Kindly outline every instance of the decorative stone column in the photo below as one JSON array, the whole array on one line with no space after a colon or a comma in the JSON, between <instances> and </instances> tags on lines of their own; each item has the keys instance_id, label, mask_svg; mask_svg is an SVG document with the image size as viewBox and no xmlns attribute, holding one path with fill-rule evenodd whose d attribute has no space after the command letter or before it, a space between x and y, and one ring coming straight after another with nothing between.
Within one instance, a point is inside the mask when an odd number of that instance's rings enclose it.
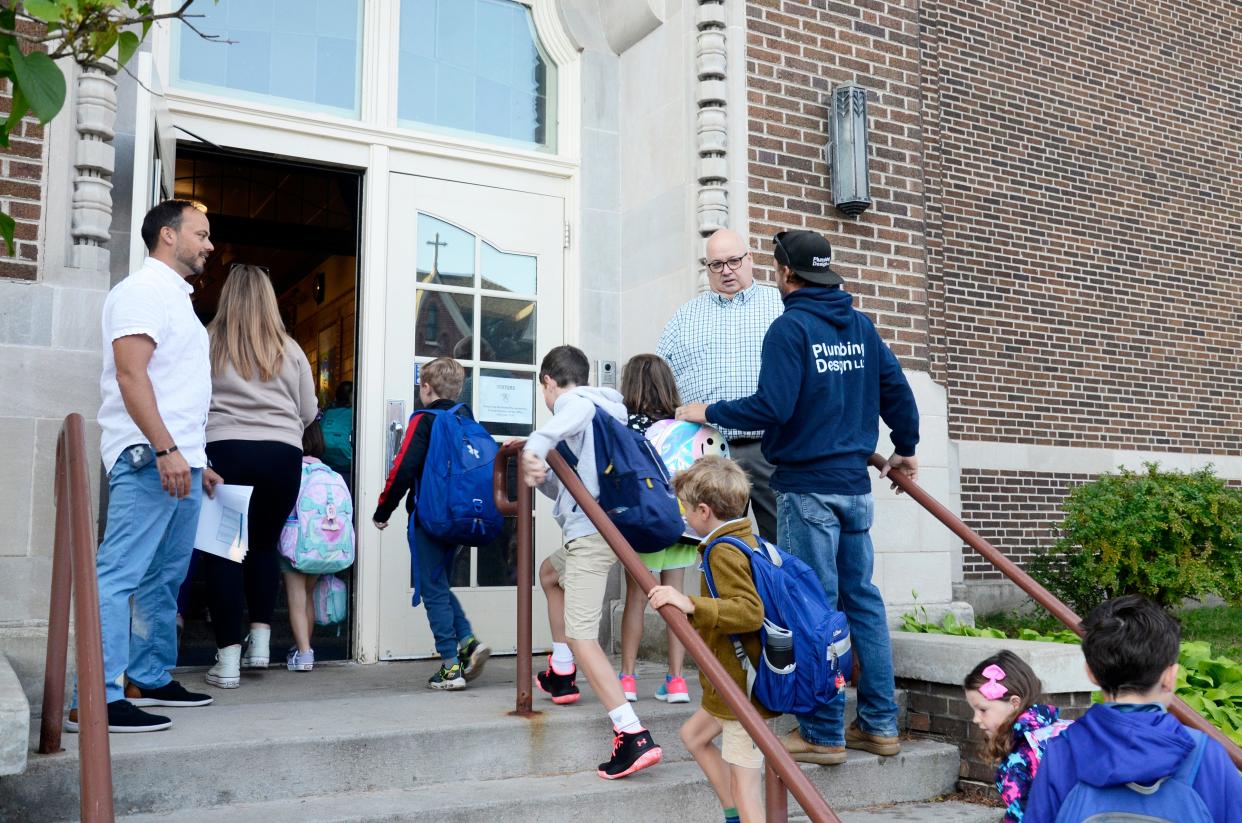
<instances>
[{"instance_id":1,"label":"decorative stone column","mask_svg":"<svg viewBox=\"0 0 1242 823\"><path fill-rule=\"evenodd\" d=\"M73 244L70 264L76 268L109 271L109 258L107 247L112 217L111 177L115 169L114 129L117 112L117 84L112 72L100 68L82 69L77 77L76 100L76 120L77 142L71 224Z\"/></svg>"},{"instance_id":2,"label":"decorative stone column","mask_svg":"<svg viewBox=\"0 0 1242 823\"><path fill-rule=\"evenodd\" d=\"M729 225L729 207L726 186L728 180L727 163L727 60L725 36L725 0L699 0L696 19L697 35L696 45L697 155L697 190L696 207L697 229L703 238ZM706 272L699 259L699 291L707 289Z\"/></svg>"}]
</instances>

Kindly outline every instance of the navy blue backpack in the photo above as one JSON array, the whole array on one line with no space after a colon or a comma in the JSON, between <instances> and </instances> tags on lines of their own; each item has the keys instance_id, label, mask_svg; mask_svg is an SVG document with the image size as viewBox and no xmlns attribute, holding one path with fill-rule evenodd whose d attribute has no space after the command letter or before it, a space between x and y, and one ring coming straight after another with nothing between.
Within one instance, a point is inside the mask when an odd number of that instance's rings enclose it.
<instances>
[{"instance_id":1,"label":"navy blue backpack","mask_svg":"<svg viewBox=\"0 0 1242 823\"><path fill-rule=\"evenodd\" d=\"M760 631L761 659L756 670L736 635L732 638L736 653L747 676L748 692L772 712L808 714L836 697L843 688L852 666L852 649L848 622L845 615L830 606L818 576L808 564L759 538L759 548L754 549L738 538L724 535L703 548L702 567L709 593L718 598L709 563L710 552L722 541L740 550L748 557L756 590L763 604L764 620Z\"/></svg>"},{"instance_id":2,"label":"navy blue backpack","mask_svg":"<svg viewBox=\"0 0 1242 823\"><path fill-rule=\"evenodd\" d=\"M655 552L677 543L685 528L678 501L671 487L668 470L651 443L644 435L626 426L596 405L592 426L599 491L598 502L634 550L641 553ZM579 461L565 443L561 441L556 449L575 470Z\"/></svg>"},{"instance_id":3,"label":"navy blue backpack","mask_svg":"<svg viewBox=\"0 0 1242 823\"><path fill-rule=\"evenodd\" d=\"M456 414L462 403L445 410L424 409L413 415L433 415L432 427L417 497L417 520L420 527L434 538L446 543L477 546L489 543L501 534L504 520L495 506L493 494L493 464L499 448L491 436L478 422ZM411 426L417 425L412 417Z\"/></svg>"},{"instance_id":4,"label":"navy blue backpack","mask_svg":"<svg viewBox=\"0 0 1242 823\"><path fill-rule=\"evenodd\" d=\"M1105 787L1093 786L1080 781L1069 793L1058 811L1055 823L1122 823L1126 821L1149 821L1153 823L1212 823L1213 818L1202 798L1193 788L1208 738L1202 731L1186 728L1195 741L1195 748L1187 754L1174 772L1150 785L1131 783Z\"/></svg>"}]
</instances>

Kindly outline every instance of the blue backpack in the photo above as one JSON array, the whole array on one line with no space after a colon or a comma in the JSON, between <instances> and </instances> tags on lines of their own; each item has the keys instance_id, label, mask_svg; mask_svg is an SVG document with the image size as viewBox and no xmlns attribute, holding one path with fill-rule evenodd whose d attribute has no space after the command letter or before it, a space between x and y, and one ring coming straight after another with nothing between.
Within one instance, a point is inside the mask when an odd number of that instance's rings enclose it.
<instances>
[{"instance_id":1,"label":"blue backpack","mask_svg":"<svg viewBox=\"0 0 1242 823\"><path fill-rule=\"evenodd\" d=\"M1056 823L1123 823L1127 821L1149 821L1153 823L1212 823L1213 818L1202 798L1193 788L1208 738L1203 732L1187 728L1195 743L1195 748L1186 756L1172 774L1148 786L1131 783L1106 787L1092 786L1080 781L1067 795L1056 817Z\"/></svg>"},{"instance_id":2,"label":"blue backpack","mask_svg":"<svg viewBox=\"0 0 1242 823\"><path fill-rule=\"evenodd\" d=\"M740 539L726 536L715 540L703 549L702 568L708 589L713 598L718 596L708 561L713 547L724 542L740 550L749 558L753 580L764 609L764 621L760 630L761 660L756 671L737 636L732 637L736 653L747 676L748 692L772 712L808 714L835 698L844 687L846 678L852 667L852 649L848 622L844 614L829 606L821 581L809 565L760 538L759 548L753 549Z\"/></svg>"},{"instance_id":3,"label":"blue backpack","mask_svg":"<svg viewBox=\"0 0 1242 823\"><path fill-rule=\"evenodd\" d=\"M432 428L417 495L417 521L420 527L432 537L445 543L476 546L490 543L502 533L503 519L495 506L493 492L493 466L498 447L493 438L477 421L457 415L462 403L445 410L424 409L413 415L410 425L415 426L419 415L433 415Z\"/></svg>"},{"instance_id":4,"label":"blue backpack","mask_svg":"<svg viewBox=\"0 0 1242 823\"><path fill-rule=\"evenodd\" d=\"M641 553L660 551L679 541L685 527L678 501L672 490L667 469L651 443L645 436L617 420L597 405L592 426L599 491L598 503L634 550ZM561 441L556 449L575 470L579 458Z\"/></svg>"}]
</instances>

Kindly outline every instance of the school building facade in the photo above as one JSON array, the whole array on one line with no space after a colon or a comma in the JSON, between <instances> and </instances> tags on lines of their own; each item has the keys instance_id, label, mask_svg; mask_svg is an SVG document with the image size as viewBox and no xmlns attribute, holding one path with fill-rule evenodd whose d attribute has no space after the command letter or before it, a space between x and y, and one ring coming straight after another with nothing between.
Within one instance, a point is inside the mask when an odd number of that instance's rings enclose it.
<instances>
[{"instance_id":1,"label":"school building facade","mask_svg":"<svg viewBox=\"0 0 1242 823\"><path fill-rule=\"evenodd\" d=\"M474 409L497 436L521 436L546 416L533 382L541 353L562 342L579 345L599 368L651 349L671 312L703 287L703 236L729 226L752 238L758 276L770 278L772 233L788 227L820 230L834 243L834 265L906 367L922 411L921 483L1010 556L1023 560L1049 542L1066 489L1103 471L1153 460L1181 469L1211 463L1222 476L1240 481L1237 344L1242 70L1235 58L1242 13L1228 4L1049 0L608 0L219 0L197 26L233 42L205 43L184 27L156 27L130 75L72 71L66 110L45 128L29 120L3 157L0 201L18 221L16 254L0 259L0 431L6 454L0 480L0 645L27 680L41 665L52 538L52 465L59 422L70 411L93 418L99 404L100 310L107 290L142 259L137 226L150 203L173 194L206 204L218 252L195 297L206 317L231 262L268 265L290 330L310 356L325 405L342 383L352 383L359 546L347 656L365 662L431 654L425 619L409 606L409 557L402 530L368 526L391 450L414 403L417 364L446 353L467 363ZM1012 601L1012 591L915 504L877 484L876 577L893 613L965 599L981 608ZM832 91L851 81L866 89L870 208L852 217L835 209L826 155ZM503 542L462 553L453 579L480 636L512 649L514 598L511 530ZM542 503L536 510L536 554L555 549L558 531Z\"/></svg>"}]
</instances>

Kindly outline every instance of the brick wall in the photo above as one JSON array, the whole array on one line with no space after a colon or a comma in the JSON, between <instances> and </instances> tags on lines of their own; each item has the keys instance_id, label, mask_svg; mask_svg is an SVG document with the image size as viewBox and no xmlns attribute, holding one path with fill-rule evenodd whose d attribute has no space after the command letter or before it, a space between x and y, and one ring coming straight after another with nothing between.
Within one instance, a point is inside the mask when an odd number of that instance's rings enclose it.
<instances>
[{"instance_id":1,"label":"brick wall","mask_svg":"<svg viewBox=\"0 0 1242 823\"><path fill-rule=\"evenodd\" d=\"M12 254L0 237L0 278L35 280L37 272L45 179L44 158L44 127L29 113L11 132L8 149L0 148L0 209L16 220L14 236L16 248ZM11 87L7 81L0 81L0 117L7 118L11 108ZM21 23L21 29L34 32L27 24Z\"/></svg>"},{"instance_id":2,"label":"brick wall","mask_svg":"<svg viewBox=\"0 0 1242 823\"><path fill-rule=\"evenodd\" d=\"M771 236L781 229L806 228L824 233L834 244L834 266L846 277L851 291L907 368L928 369L928 343L923 226L918 29L917 0L830 2L819 0L749 0L747 45L749 218L758 277L771 276ZM832 87L853 79L869 89L872 208L857 218L841 218L831 204L823 147L826 142L827 97Z\"/></svg>"},{"instance_id":3,"label":"brick wall","mask_svg":"<svg viewBox=\"0 0 1242 823\"><path fill-rule=\"evenodd\" d=\"M935 0L921 5L928 224L928 284L934 373L949 389L951 437L961 439L1229 454L1242 454L1239 350L1242 346L1239 238L1242 232L1242 63L1237 59L1242 33L1242 4L1176 0L1073 2L1062 0Z\"/></svg>"}]
</instances>

